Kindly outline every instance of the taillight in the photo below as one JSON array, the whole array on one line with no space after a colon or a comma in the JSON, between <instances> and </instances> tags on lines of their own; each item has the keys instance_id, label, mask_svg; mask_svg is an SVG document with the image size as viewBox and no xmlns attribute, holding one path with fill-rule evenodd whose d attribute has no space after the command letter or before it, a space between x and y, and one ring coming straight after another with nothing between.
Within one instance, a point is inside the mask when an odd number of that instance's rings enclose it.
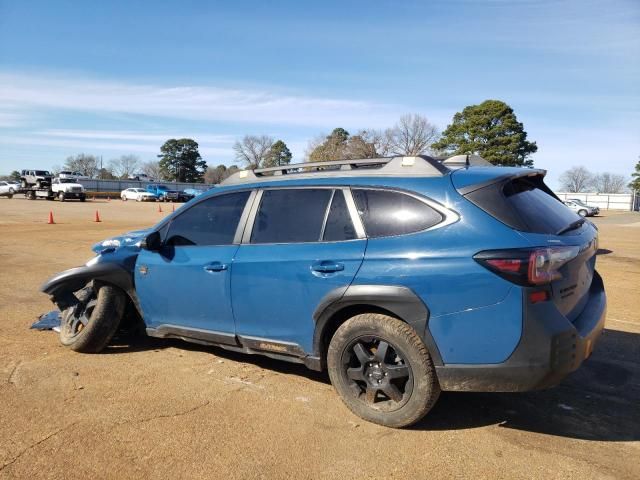
<instances>
[{"instance_id":1,"label":"taillight","mask_svg":"<svg viewBox=\"0 0 640 480\"><path fill-rule=\"evenodd\" d=\"M578 255L579 247L575 246L549 247L530 249L521 249L486 251L475 254L474 259L487 268L502 277L514 283L526 286L546 284L561 278L560 268Z\"/></svg>"}]
</instances>

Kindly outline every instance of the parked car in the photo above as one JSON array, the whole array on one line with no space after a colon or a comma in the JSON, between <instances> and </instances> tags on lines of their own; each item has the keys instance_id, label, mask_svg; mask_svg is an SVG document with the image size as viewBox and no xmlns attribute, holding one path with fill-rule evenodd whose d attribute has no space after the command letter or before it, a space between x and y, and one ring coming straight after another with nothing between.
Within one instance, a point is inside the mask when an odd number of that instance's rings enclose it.
<instances>
[{"instance_id":1,"label":"parked car","mask_svg":"<svg viewBox=\"0 0 640 480\"><path fill-rule=\"evenodd\" d=\"M54 178L51 185L51 190L56 197L61 201L64 201L70 199L77 199L83 202L86 200L86 195L84 187L81 184L77 183L75 179L71 178Z\"/></svg>"},{"instance_id":2,"label":"parked car","mask_svg":"<svg viewBox=\"0 0 640 480\"><path fill-rule=\"evenodd\" d=\"M144 189L140 188L129 188L121 191L121 199L124 201L130 200L143 201L156 201L156 196L152 193L148 192Z\"/></svg>"},{"instance_id":3,"label":"parked car","mask_svg":"<svg viewBox=\"0 0 640 480\"><path fill-rule=\"evenodd\" d=\"M39 189L50 186L53 178L53 176L49 171L41 170L22 170L20 179L21 181L21 187L24 189L31 187L35 187Z\"/></svg>"},{"instance_id":4,"label":"parked car","mask_svg":"<svg viewBox=\"0 0 640 480\"><path fill-rule=\"evenodd\" d=\"M128 177L129 180L144 181L151 182L155 181L154 179L143 173L135 173L137 174L133 174Z\"/></svg>"},{"instance_id":5,"label":"parked car","mask_svg":"<svg viewBox=\"0 0 640 480\"><path fill-rule=\"evenodd\" d=\"M314 370L328 370L331 382L349 409L366 420L397 428L415 423L431 409L442 390L488 392L526 391L554 385L589 357L604 327L606 300L602 279L595 269L598 230L565 206L544 183L545 170L491 166L479 158L462 164L455 158L440 162L427 156L330 162L241 171L150 228L111 238L94 246L97 255L84 266L55 275L41 288L62 311L61 342L79 352L98 352L107 345L126 311L137 312L149 336L181 339L301 363Z\"/></svg>"},{"instance_id":6,"label":"parked car","mask_svg":"<svg viewBox=\"0 0 640 480\"><path fill-rule=\"evenodd\" d=\"M5 196L9 198L12 198L14 194L18 192L18 187L13 183L5 181L0 181L0 196Z\"/></svg>"},{"instance_id":7,"label":"parked car","mask_svg":"<svg viewBox=\"0 0 640 480\"><path fill-rule=\"evenodd\" d=\"M152 185L147 185L146 191L155 195L157 200L157 201L170 202L185 202L189 200L193 197L180 191L176 190L169 189L166 185L160 185L154 184Z\"/></svg>"},{"instance_id":8,"label":"parked car","mask_svg":"<svg viewBox=\"0 0 640 480\"><path fill-rule=\"evenodd\" d=\"M89 177L77 171L76 172L68 171L62 171L58 174L58 178L63 179L69 179L73 180L84 179L89 179Z\"/></svg>"},{"instance_id":9,"label":"parked car","mask_svg":"<svg viewBox=\"0 0 640 480\"><path fill-rule=\"evenodd\" d=\"M599 207L590 206L586 204L582 201L578 199L568 199L563 202L567 206L572 210L580 215L580 216L585 217L597 215L600 213Z\"/></svg>"}]
</instances>

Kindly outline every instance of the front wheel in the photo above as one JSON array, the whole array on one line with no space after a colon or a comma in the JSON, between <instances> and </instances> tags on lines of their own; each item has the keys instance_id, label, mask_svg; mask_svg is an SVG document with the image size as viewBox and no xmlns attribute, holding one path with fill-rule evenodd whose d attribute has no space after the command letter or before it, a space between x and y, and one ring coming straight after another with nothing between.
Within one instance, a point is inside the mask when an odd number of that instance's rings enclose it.
<instances>
[{"instance_id":1,"label":"front wheel","mask_svg":"<svg viewBox=\"0 0 640 480\"><path fill-rule=\"evenodd\" d=\"M126 201L128 200L127 196L123 196L121 197L122 201Z\"/></svg>"},{"instance_id":2,"label":"front wheel","mask_svg":"<svg viewBox=\"0 0 640 480\"><path fill-rule=\"evenodd\" d=\"M62 192L59 192L58 197L59 201L64 202L65 200L65 196L64 192L60 191Z\"/></svg>"},{"instance_id":3,"label":"front wheel","mask_svg":"<svg viewBox=\"0 0 640 480\"><path fill-rule=\"evenodd\" d=\"M78 303L62 312L62 319L60 327L60 342L75 351L85 353L97 353L105 348L117 330L124 312L126 301L124 292L116 287L105 285L98 288L90 285L75 293Z\"/></svg>"},{"instance_id":4,"label":"front wheel","mask_svg":"<svg viewBox=\"0 0 640 480\"><path fill-rule=\"evenodd\" d=\"M439 397L440 389L431 357L424 343L410 326L400 320L381 314L362 314L351 318L339 327L331 340L327 355L327 363L331 382L348 408L363 419L379 424L396 428L408 426L420 420L433 406Z\"/></svg>"},{"instance_id":5,"label":"front wheel","mask_svg":"<svg viewBox=\"0 0 640 480\"><path fill-rule=\"evenodd\" d=\"M581 208L578 212L578 213L581 217L585 217L589 214L588 213L586 210L582 209Z\"/></svg>"},{"instance_id":6,"label":"front wheel","mask_svg":"<svg viewBox=\"0 0 640 480\"><path fill-rule=\"evenodd\" d=\"M9 188L9 194L12 195L16 192L15 191L13 188Z\"/></svg>"}]
</instances>

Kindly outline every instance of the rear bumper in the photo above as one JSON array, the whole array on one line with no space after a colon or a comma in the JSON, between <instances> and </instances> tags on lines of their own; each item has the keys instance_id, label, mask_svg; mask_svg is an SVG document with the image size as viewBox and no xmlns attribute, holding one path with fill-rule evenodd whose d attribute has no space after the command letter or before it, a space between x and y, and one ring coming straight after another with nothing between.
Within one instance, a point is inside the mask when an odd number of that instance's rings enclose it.
<instances>
[{"instance_id":1,"label":"rear bumper","mask_svg":"<svg viewBox=\"0 0 640 480\"><path fill-rule=\"evenodd\" d=\"M580 316L572 323L558 311L551 301L534 304L526 304L523 317L523 331L520 342L512 354L505 362L498 364L470 365L457 365L449 364L436 368L442 390L459 391L483 391L506 392L527 391L550 387L560 382L565 376L574 371L589 357L604 327L606 312L606 297L602 280L599 274L595 272L589 295L589 300Z\"/></svg>"}]
</instances>

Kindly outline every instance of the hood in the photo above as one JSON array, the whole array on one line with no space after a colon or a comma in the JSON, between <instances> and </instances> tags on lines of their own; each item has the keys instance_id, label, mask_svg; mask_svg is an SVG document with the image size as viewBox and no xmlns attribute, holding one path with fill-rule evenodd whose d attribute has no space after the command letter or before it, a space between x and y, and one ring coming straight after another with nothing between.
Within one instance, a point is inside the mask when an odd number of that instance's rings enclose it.
<instances>
[{"instance_id":1,"label":"hood","mask_svg":"<svg viewBox=\"0 0 640 480\"><path fill-rule=\"evenodd\" d=\"M151 228L133 231L117 236L106 239L92 246L92 250L96 253L102 253L106 248L115 249L124 248L136 251L140 250L140 241L153 230Z\"/></svg>"},{"instance_id":2,"label":"hood","mask_svg":"<svg viewBox=\"0 0 640 480\"><path fill-rule=\"evenodd\" d=\"M83 188L82 184L76 183L70 183L66 182L64 183L60 183L60 185L66 187L64 188L73 187L79 187Z\"/></svg>"}]
</instances>

